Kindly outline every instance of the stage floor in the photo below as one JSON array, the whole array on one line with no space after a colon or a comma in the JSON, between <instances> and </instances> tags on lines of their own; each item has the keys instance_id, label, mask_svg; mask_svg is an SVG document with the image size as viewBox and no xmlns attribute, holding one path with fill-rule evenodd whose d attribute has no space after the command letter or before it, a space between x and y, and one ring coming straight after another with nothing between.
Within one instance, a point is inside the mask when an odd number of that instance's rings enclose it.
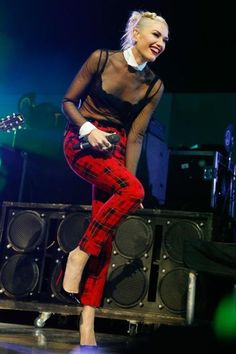
<instances>
[{"instance_id":1,"label":"stage floor","mask_svg":"<svg viewBox=\"0 0 236 354\"><path fill-rule=\"evenodd\" d=\"M98 349L97 354L138 354L175 353L180 352L186 354L223 354L236 354L236 348L233 342L223 342L216 339L209 327L192 328L188 327L161 326L145 333L138 333L135 335L129 335L121 324L115 326L113 322L108 324L107 331L101 332L97 332ZM31 325L0 322L0 354L73 354L86 353L80 349L79 342L79 333L77 329L55 328L51 327L37 328ZM59 319L58 325L62 327L73 327L76 322L65 321L64 325ZM95 353L95 351L89 351L89 353ZM120 325L120 331L117 329Z\"/></svg>"},{"instance_id":2,"label":"stage floor","mask_svg":"<svg viewBox=\"0 0 236 354\"><path fill-rule=\"evenodd\" d=\"M87 351L81 351L79 344L79 334L78 330L51 328L37 328L33 326L7 323L0 323L0 354L72 354L87 353ZM98 333L97 335L98 349L91 351L89 349L89 353L105 354L112 353L130 353L136 350L136 345L141 339L128 335L105 333Z\"/></svg>"}]
</instances>

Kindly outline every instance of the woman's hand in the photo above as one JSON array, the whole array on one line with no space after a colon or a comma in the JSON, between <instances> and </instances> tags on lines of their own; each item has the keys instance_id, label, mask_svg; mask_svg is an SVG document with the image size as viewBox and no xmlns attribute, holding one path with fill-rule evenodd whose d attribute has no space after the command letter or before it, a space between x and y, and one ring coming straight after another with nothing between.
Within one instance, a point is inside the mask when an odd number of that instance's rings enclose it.
<instances>
[{"instance_id":1,"label":"woman's hand","mask_svg":"<svg viewBox=\"0 0 236 354\"><path fill-rule=\"evenodd\" d=\"M102 151L111 149L112 145L107 139L106 137L110 135L112 135L112 133L108 133L103 131L99 129L95 129L91 131L87 137L88 141L93 148Z\"/></svg>"}]
</instances>

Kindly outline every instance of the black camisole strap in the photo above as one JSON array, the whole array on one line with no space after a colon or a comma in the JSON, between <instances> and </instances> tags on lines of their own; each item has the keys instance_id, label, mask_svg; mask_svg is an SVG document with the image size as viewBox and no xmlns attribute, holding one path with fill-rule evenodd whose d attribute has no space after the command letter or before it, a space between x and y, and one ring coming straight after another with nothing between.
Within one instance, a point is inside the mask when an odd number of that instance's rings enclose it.
<instances>
[{"instance_id":1,"label":"black camisole strap","mask_svg":"<svg viewBox=\"0 0 236 354\"><path fill-rule=\"evenodd\" d=\"M103 50L101 48L100 55L97 67L97 75L98 73L100 74L102 73L106 65L108 58L108 50ZM105 55L106 55L104 62L103 61L102 66L100 69L100 66L102 58L102 53L105 51Z\"/></svg>"},{"instance_id":2,"label":"black camisole strap","mask_svg":"<svg viewBox=\"0 0 236 354\"><path fill-rule=\"evenodd\" d=\"M146 99L154 86L159 79L159 76L155 76L148 88L144 97L144 101ZM160 85L158 89L153 95L153 96L159 91L161 84Z\"/></svg>"}]
</instances>

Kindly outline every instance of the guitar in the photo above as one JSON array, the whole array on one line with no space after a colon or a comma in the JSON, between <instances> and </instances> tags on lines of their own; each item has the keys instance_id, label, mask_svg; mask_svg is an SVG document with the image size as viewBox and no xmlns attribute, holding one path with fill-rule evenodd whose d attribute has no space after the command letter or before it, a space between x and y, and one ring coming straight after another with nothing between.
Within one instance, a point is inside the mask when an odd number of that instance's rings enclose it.
<instances>
[{"instance_id":1,"label":"guitar","mask_svg":"<svg viewBox=\"0 0 236 354\"><path fill-rule=\"evenodd\" d=\"M16 113L12 113L12 115L8 115L4 118L1 118L0 121L0 131L5 131L9 132L12 131L16 131L17 129L21 129L24 122L24 118L22 114Z\"/></svg>"}]
</instances>

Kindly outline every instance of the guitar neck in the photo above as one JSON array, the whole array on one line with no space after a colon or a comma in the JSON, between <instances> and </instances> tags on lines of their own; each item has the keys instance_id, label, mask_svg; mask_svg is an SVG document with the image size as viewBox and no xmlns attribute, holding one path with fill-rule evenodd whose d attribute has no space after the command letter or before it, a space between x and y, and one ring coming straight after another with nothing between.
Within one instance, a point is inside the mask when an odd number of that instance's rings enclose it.
<instances>
[{"instance_id":1,"label":"guitar neck","mask_svg":"<svg viewBox=\"0 0 236 354\"><path fill-rule=\"evenodd\" d=\"M4 118L1 118L0 123L0 130L9 132L10 131L16 131L17 129L21 129L24 119L23 115L14 113L11 115L9 115Z\"/></svg>"}]
</instances>

